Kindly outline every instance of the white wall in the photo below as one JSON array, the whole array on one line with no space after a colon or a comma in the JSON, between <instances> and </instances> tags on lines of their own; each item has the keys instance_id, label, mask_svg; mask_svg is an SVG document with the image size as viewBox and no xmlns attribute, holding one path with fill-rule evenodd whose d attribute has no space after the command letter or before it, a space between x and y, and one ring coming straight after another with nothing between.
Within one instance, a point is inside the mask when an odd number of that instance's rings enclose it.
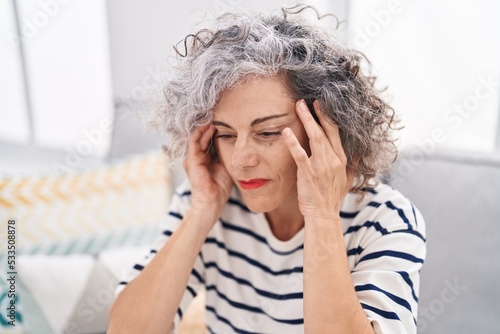
<instances>
[{"instance_id":1,"label":"white wall","mask_svg":"<svg viewBox=\"0 0 500 334\"><path fill-rule=\"evenodd\" d=\"M298 1L288 0L269 1L263 0L246 1L242 0L215 0L211 1L197 0L190 0L176 1L174 6L171 1L149 0L142 1L120 0L107 0L114 91L116 97L140 97L144 90L154 83L154 77L161 72L168 56L174 56L173 47L189 33L196 31L195 26L196 22L202 24L204 19L217 16L227 11L251 10L260 11L266 11L278 9L282 7L295 5ZM340 18L346 18L347 14L346 1L338 0L311 0L299 2L311 4L321 11L336 12Z\"/></svg>"},{"instance_id":2,"label":"white wall","mask_svg":"<svg viewBox=\"0 0 500 334\"><path fill-rule=\"evenodd\" d=\"M350 10L350 32L353 45L360 48L372 61L376 72L392 97L392 104L406 127L401 133L401 148L422 147L432 153L431 146L463 150L489 152L495 149L499 113L500 91L498 86L500 78L500 22L497 17L500 12L500 2L493 0L465 1L441 0L352 0Z\"/></svg>"}]
</instances>

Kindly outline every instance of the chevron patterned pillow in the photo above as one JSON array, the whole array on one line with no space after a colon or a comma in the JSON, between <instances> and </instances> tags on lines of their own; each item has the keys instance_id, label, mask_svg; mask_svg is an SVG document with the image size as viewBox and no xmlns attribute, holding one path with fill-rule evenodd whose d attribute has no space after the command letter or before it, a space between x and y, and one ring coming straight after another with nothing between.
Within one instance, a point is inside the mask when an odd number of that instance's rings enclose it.
<instances>
[{"instance_id":1,"label":"chevron patterned pillow","mask_svg":"<svg viewBox=\"0 0 500 334\"><path fill-rule=\"evenodd\" d=\"M15 272L15 265L12 270L7 270L7 260L8 222L15 228L15 244L16 256L23 254L42 254L57 255L80 254L97 254L104 249L125 246L148 244L158 235L158 223L166 213L172 190L167 158L160 150L133 157L123 162L109 165L96 169L68 174L60 176L42 175L0 179L0 263L1 267L0 276L0 330L14 327L8 325L9 319L5 313L12 296L8 296L7 272ZM17 325L23 320L21 316L22 308L17 306ZM16 295L16 304L19 306Z\"/></svg>"}]
</instances>

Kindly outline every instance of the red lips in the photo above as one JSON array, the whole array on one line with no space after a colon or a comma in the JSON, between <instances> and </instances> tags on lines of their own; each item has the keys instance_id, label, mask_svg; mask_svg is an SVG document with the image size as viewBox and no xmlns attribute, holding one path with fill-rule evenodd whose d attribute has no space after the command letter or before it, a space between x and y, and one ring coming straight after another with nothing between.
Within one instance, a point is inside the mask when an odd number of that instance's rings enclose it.
<instances>
[{"instance_id":1,"label":"red lips","mask_svg":"<svg viewBox=\"0 0 500 334\"><path fill-rule=\"evenodd\" d=\"M247 181L239 180L238 181L240 185L243 189L256 189L261 187L268 183L271 180L265 179L252 179Z\"/></svg>"}]
</instances>

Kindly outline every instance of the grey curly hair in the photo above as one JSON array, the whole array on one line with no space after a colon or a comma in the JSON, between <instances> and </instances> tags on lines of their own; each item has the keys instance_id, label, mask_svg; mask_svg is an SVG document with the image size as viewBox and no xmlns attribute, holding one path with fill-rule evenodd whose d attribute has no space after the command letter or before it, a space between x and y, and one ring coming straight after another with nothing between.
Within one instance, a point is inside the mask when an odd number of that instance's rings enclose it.
<instances>
[{"instance_id":1,"label":"grey curly hair","mask_svg":"<svg viewBox=\"0 0 500 334\"><path fill-rule=\"evenodd\" d=\"M241 13L225 14L218 18L213 29L203 29L195 34L188 35L183 41L184 53L174 46L180 57L173 76L165 84L163 105L150 113L147 121L150 126L170 134L172 139L167 151L174 160L185 154L189 137L195 127L212 122L213 110L224 91L251 77L283 76L293 98L306 100L310 104L317 99L322 110L339 128L342 143L347 159L347 167L354 172L356 182L352 190L359 193L362 188L375 186L371 181L378 173L387 172L397 156L397 149L391 134L397 122L392 108L380 98L380 92L374 85L376 77L364 74L361 67L369 71L371 65L364 55L342 44L325 28L298 15L290 16L310 7L306 6L299 10L283 9L281 15L245 14Z\"/></svg>"}]
</instances>

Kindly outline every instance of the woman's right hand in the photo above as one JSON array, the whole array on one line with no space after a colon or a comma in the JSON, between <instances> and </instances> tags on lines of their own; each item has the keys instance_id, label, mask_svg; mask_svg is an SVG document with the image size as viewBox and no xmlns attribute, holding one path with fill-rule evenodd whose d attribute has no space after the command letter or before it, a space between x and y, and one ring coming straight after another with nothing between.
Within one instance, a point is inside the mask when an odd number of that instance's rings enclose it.
<instances>
[{"instance_id":1,"label":"woman's right hand","mask_svg":"<svg viewBox=\"0 0 500 334\"><path fill-rule=\"evenodd\" d=\"M212 141L212 134L216 131L212 124L200 127L197 127L192 134L188 146L188 151L183 163L184 168L190 181L192 197L191 207L196 213L200 213L206 218L210 217L213 224L219 217L228 200L233 184L231 177L222 163L214 160L214 156L210 151L210 145L215 145Z\"/></svg>"}]
</instances>

